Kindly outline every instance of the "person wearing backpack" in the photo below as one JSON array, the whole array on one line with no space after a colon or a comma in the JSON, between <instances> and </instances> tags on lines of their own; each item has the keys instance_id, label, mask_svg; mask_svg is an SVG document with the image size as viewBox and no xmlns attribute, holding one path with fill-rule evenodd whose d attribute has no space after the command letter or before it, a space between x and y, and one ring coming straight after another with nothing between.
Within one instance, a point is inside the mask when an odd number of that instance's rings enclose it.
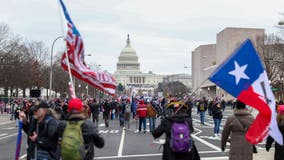
<instances>
[{"instance_id":1,"label":"person wearing backpack","mask_svg":"<svg viewBox=\"0 0 284 160\"><path fill-rule=\"evenodd\" d=\"M131 112L131 108L130 99L127 99L126 102L125 112L124 115L125 125L127 129L130 129L130 122Z\"/></svg>"},{"instance_id":2,"label":"person wearing backpack","mask_svg":"<svg viewBox=\"0 0 284 160\"><path fill-rule=\"evenodd\" d=\"M62 160L93 160L94 156L94 146L100 148L104 147L104 140L99 134L97 129L90 119L86 120L86 116L84 113L84 109L83 104L81 100L77 98L74 98L69 101L68 106L68 113L67 120L60 123L58 128L60 143L61 154Z\"/></svg>"},{"instance_id":3,"label":"person wearing backpack","mask_svg":"<svg viewBox=\"0 0 284 160\"><path fill-rule=\"evenodd\" d=\"M161 120L161 124L156 128L153 130L152 135L155 139L160 137L165 133L166 137L163 149L163 153L162 158L164 160L200 160L200 158L197 149L191 136L191 134L194 130L193 128L191 119L187 113L187 106L181 103L171 103L169 104L168 105L167 110L172 110L174 111L170 112L174 114L165 116L165 118Z\"/></svg>"},{"instance_id":4,"label":"person wearing backpack","mask_svg":"<svg viewBox=\"0 0 284 160\"><path fill-rule=\"evenodd\" d=\"M203 97L202 100L201 99L197 106L198 110L198 112L200 115L200 123L203 125L205 125L205 113L207 109L207 102L205 97Z\"/></svg>"},{"instance_id":5,"label":"person wearing backpack","mask_svg":"<svg viewBox=\"0 0 284 160\"><path fill-rule=\"evenodd\" d=\"M57 130L57 126L58 124L54 117L52 117L49 113L49 107L47 103L43 101L39 102L41 103L36 103L31 109L32 112L34 112L34 115L28 119L26 114L24 112L20 112L19 115L20 119L22 119L23 123L23 129L25 133L26 133L28 137L27 160L59 160L58 147L57 148L58 141Z\"/></svg>"}]
</instances>

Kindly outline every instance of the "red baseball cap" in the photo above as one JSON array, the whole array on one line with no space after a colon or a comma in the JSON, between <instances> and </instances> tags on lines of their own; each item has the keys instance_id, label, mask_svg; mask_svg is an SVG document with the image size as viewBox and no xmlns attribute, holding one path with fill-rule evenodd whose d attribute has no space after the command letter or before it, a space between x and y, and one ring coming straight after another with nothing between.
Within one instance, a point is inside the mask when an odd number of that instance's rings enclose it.
<instances>
[{"instance_id":1,"label":"red baseball cap","mask_svg":"<svg viewBox=\"0 0 284 160\"><path fill-rule=\"evenodd\" d=\"M83 106L83 102L78 98L73 98L69 101L68 106L68 112L82 112L84 110Z\"/></svg>"}]
</instances>

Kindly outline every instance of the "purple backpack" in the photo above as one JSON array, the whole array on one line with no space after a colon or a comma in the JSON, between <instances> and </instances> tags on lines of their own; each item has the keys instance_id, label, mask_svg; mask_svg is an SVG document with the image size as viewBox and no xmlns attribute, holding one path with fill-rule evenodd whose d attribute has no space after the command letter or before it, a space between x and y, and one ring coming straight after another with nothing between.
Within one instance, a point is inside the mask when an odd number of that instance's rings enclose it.
<instances>
[{"instance_id":1,"label":"purple backpack","mask_svg":"<svg viewBox=\"0 0 284 160\"><path fill-rule=\"evenodd\" d=\"M175 122L172 124L171 133L170 146L173 152L182 153L188 152L191 150L192 146L192 142L191 135L190 137L191 132L189 129L188 124L185 120L184 122L178 123L179 122Z\"/></svg>"}]
</instances>

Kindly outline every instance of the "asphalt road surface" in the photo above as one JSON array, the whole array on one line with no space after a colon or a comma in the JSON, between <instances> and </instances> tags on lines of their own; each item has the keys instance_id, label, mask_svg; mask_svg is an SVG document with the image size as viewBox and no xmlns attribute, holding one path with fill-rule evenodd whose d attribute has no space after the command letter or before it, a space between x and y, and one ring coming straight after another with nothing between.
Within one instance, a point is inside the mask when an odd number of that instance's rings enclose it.
<instances>
[{"instance_id":1,"label":"asphalt road surface","mask_svg":"<svg viewBox=\"0 0 284 160\"><path fill-rule=\"evenodd\" d=\"M135 120L131 120L131 126L129 131L120 126L118 119L112 120L110 122L110 127L108 128L105 127L104 122L102 118L100 118L99 127L99 131L105 139L105 147L101 149L95 148L95 160L103 159L126 160L157 160L161 159L163 149L162 144L164 141L164 137L154 140L152 136L149 132L145 133L137 133L137 125ZM202 160L224 160L228 159L228 145L225 152L221 152L220 145L220 138L213 135L213 129L214 123L212 118L206 114L206 125L200 125L199 117L196 113L196 110L193 110L193 123L195 130L192 136L194 140ZM11 121L10 123L0 123L0 160L10 160L14 159L15 149L16 145L17 131L18 130L14 122ZM26 155L26 135L23 133L22 145L21 150L21 159L25 159ZM229 108L227 108L224 113L221 125L221 132L228 116L232 114L232 110ZM264 148L264 142L257 145L258 149ZM157 119L157 125L161 122ZM147 128L149 128L148 123L147 119Z\"/></svg>"}]
</instances>

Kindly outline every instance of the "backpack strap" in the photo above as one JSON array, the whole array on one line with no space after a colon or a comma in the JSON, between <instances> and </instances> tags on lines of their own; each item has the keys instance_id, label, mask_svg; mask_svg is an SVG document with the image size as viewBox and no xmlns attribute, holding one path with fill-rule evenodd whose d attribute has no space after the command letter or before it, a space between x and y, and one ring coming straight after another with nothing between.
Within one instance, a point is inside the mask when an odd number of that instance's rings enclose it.
<instances>
[{"instance_id":1,"label":"backpack strap","mask_svg":"<svg viewBox=\"0 0 284 160\"><path fill-rule=\"evenodd\" d=\"M45 119L44 130L48 129L47 128L47 126L49 122L52 118L52 117L48 115L46 121Z\"/></svg>"}]
</instances>

